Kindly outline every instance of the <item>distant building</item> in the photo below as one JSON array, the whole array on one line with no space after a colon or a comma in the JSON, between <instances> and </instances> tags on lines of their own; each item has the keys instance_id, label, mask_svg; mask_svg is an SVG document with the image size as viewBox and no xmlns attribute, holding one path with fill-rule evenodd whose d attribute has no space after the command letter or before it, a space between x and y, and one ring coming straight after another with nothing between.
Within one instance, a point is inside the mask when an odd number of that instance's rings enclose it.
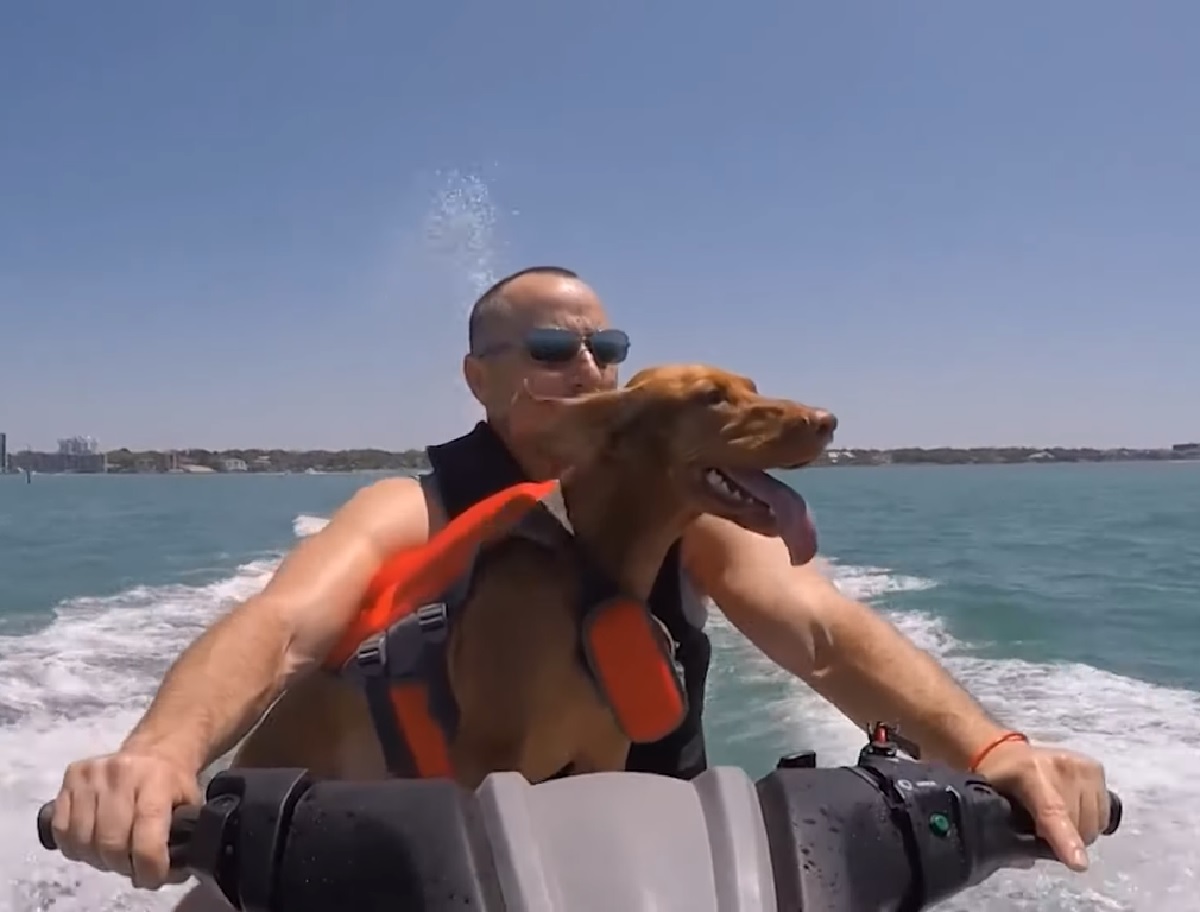
<instances>
[{"instance_id":1,"label":"distant building","mask_svg":"<svg viewBox=\"0 0 1200 912\"><path fill-rule=\"evenodd\" d=\"M0 475L9 471L9 466L7 446L7 434L4 432L0 432Z\"/></svg>"},{"instance_id":2,"label":"distant building","mask_svg":"<svg viewBox=\"0 0 1200 912\"><path fill-rule=\"evenodd\" d=\"M49 453L26 450L15 455L12 461L14 468L23 471L27 470L44 474L102 474L107 472L107 455L100 451L96 438L77 436L59 439L57 452Z\"/></svg>"},{"instance_id":3,"label":"distant building","mask_svg":"<svg viewBox=\"0 0 1200 912\"><path fill-rule=\"evenodd\" d=\"M1182 443L1173 445L1172 449L1174 453L1189 454L1196 454L1200 453L1200 443Z\"/></svg>"},{"instance_id":4,"label":"distant building","mask_svg":"<svg viewBox=\"0 0 1200 912\"><path fill-rule=\"evenodd\" d=\"M240 458L232 457L223 459L223 468L225 472L229 473L248 472L248 467L246 461Z\"/></svg>"},{"instance_id":5,"label":"distant building","mask_svg":"<svg viewBox=\"0 0 1200 912\"><path fill-rule=\"evenodd\" d=\"M97 440L93 437L81 436L73 436L66 438L60 438L57 442L59 455L70 456L78 456L99 455L99 448Z\"/></svg>"}]
</instances>

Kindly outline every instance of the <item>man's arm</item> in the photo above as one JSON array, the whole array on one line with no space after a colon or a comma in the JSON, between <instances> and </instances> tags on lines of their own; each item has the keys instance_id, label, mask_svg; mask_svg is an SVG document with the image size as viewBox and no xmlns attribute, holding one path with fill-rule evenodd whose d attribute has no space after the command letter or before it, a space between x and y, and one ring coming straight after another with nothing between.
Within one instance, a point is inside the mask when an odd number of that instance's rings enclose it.
<instances>
[{"instance_id":1,"label":"man's arm","mask_svg":"<svg viewBox=\"0 0 1200 912\"><path fill-rule=\"evenodd\" d=\"M148 711L126 740L122 749L159 754L199 772L247 733L289 683L319 666L350 622L371 579L392 551L421 544L429 537L430 507L423 484L408 478L384 480L359 491L320 532L303 540L283 562L265 589L221 618L184 651L167 673Z\"/></svg>"},{"instance_id":2,"label":"man's arm","mask_svg":"<svg viewBox=\"0 0 1200 912\"><path fill-rule=\"evenodd\" d=\"M684 540L683 558L690 576L711 597L733 625L777 664L797 675L862 728L877 720L898 723L904 735L920 744L923 754L962 768L970 764L973 753L1004 732L938 663L870 608L843 596L813 563L795 568L782 541L753 534L723 519L707 515L693 525Z\"/></svg>"}]
</instances>

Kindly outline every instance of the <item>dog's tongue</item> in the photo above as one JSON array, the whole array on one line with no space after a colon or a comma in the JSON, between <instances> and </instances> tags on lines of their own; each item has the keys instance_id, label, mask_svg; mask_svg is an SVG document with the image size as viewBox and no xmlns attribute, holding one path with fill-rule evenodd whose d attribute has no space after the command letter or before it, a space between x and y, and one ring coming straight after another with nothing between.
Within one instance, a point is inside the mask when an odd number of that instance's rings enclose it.
<instances>
[{"instance_id":1,"label":"dog's tongue","mask_svg":"<svg viewBox=\"0 0 1200 912\"><path fill-rule=\"evenodd\" d=\"M788 547L793 565L805 564L815 556L817 549L816 531L803 498L788 486L765 472L748 470L737 470L725 469L729 477L752 494L769 505L776 519L778 534Z\"/></svg>"}]
</instances>

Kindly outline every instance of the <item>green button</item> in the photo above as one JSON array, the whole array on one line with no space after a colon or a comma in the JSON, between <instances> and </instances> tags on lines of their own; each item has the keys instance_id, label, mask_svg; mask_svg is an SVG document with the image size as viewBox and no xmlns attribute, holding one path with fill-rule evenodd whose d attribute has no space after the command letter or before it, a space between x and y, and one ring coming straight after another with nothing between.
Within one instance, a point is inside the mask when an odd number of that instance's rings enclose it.
<instances>
[{"instance_id":1,"label":"green button","mask_svg":"<svg viewBox=\"0 0 1200 912\"><path fill-rule=\"evenodd\" d=\"M929 825L930 829L936 836L943 837L948 835L951 828L951 824L948 818L944 814L936 813L929 817Z\"/></svg>"}]
</instances>

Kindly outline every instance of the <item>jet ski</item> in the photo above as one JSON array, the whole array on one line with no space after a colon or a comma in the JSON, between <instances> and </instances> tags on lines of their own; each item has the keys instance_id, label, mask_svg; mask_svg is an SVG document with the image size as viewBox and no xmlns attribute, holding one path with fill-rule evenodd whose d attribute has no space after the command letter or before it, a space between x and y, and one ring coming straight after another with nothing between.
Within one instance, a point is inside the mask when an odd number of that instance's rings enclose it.
<instances>
[{"instance_id":1,"label":"jet ski","mask_svg":"<svg viewBox=\"0 0 1200 912\"><path fill-rule=\"evenodd\" d=\"M756 781L736 767L715 767L689 781L631 772L587 774L531 785L518 773L494 773L473 793L448 780L396 780L373 783L315 781L302 769L227 769L211 780L203 806L176 808L171 835L171 863L209 882L242 912L515 912L862 912L917 912L979 883L999 870L1054 856L1034 834L1030 817L980 777L906 757L889 726L877 725L854 766L818 768L813 751L783 756L773 771ZM46 849L55 849L48 804L38 813L39 838ZM1105 836L1117 831L1123 810L1119 797L1111 794L1112 810Z\"/></svg>"}]
</instances>

